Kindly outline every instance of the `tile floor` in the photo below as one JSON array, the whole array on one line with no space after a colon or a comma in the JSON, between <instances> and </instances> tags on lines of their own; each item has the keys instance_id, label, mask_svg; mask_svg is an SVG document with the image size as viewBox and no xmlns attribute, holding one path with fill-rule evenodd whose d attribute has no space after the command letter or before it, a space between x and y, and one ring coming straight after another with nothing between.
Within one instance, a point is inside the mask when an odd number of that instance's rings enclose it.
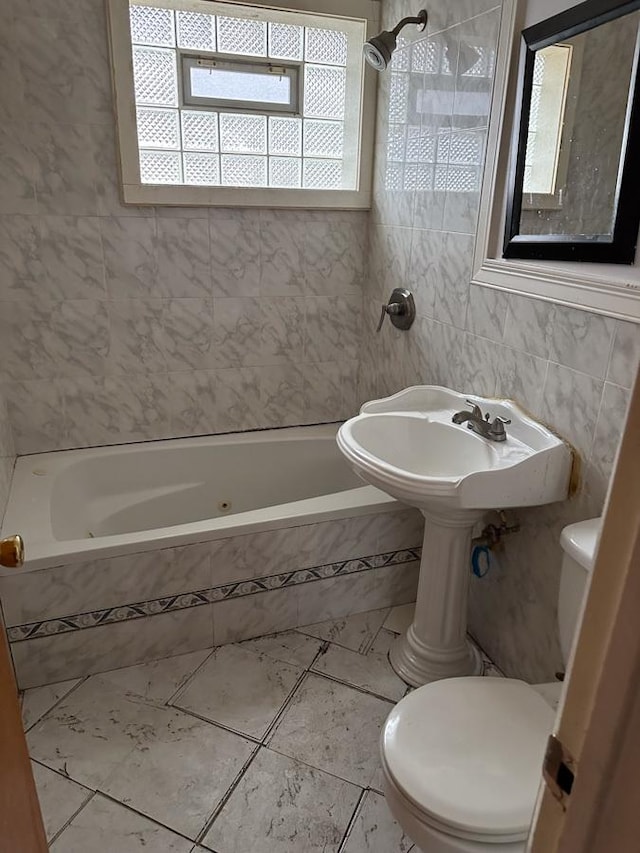
<instances>
[{"instance_id":1,"label":"tile floor","mask_svg":"<svg viewBox=\"0 0 640 853\"><path fill-rule=\"evenodd\" d=\"M411 619L412 605L364 613L266 637L30 690L23 697L23 715L51 853L135 853L145 850L161 853L404 853L417 850L388 813L381 790L378 750L379 731L389 711L408 689L391 669L386 656L391 642ZM486 674L501 674L487 659Z\"/></svg>"}]
</instances>

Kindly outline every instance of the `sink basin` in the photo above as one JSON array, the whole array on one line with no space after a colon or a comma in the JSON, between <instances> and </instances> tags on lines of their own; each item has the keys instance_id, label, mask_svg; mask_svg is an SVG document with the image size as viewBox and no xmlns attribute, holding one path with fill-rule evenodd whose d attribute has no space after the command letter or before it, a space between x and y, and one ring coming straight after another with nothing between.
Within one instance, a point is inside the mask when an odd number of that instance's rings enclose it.
<instances>
[{"instance_id":1,"label":"sink basin","mask_svg":"<svg viewBox=\"0 0 640 853\"><path fill-rule=\"evenodd\" d=\"M390 660L398 675L415 687L441 678L480 674L483 666L478 653L466 638L466 617L472 532L487 510L539 505L566 499L568 493L573 455L568 445L510 401L487 399L435 386L416 386L384 399L365 403L360 414L343 424L337 435L338 445L349 464L366 482L421 510L426 520L415 615L409 630L391 647ZM452 423L455 412L469 410L468 396L494 419L497 415L509 420L506 441L492 441L471 431L466 423Z\"/></svg>"},{"instance_id":2,"label":"sink basin","mask_svg":"<svg viewBox=\"0 0 640 853\"><path fill-rule=\"evenodd\" d=\"M496 465L495 455L485 441L471 432L459 430L416 413L367 414L354 420L348 433L352 441L369 460L378 460L388 473L412 478L417 484L422 477L443 480L455 479Z\"/></svg>"},{"instance_id":3,"label":"sink basin","mask_svg":"<svg viewBox=\"0 0 640 853\"><path fill-rule=\"evenodd\" d=\"M446 506L464 509L486 509L545 504L566 498L572 462L571 450L563 441L527 415L513 403L472 397L492 418L499 415L512 421L507 427L507 440L503 442L490 441L469 430L467 424L452 424L453 413L469 408L466 395L433 385L408 388L391 397L365 404L360 414L346 422L339 430L337 439L340 449L352 467L363 479L401 500L421 508L442 509Z\"/></svg>"}]
</instances>

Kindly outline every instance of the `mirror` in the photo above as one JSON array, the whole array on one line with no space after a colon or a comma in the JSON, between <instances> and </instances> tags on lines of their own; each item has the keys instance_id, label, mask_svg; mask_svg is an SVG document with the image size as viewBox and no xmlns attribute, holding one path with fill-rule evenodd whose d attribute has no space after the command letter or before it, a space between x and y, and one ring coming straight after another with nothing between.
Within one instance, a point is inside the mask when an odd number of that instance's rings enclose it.
<instances>
[{"instance_id":1,"label":"mirror","mask_svg":"<svg viewBox=\"0 0 640 853\"><path fill-rule=\"evenodd\" d=\"M517 136L512 147L504 257L544 260L565 260L628 264L634 263L640 216L640 159L640 93L638 85L638 54L640 23L640 1L622 3L609 0L590 0L523 31L525 57L521 91L521 117Z\"/></svg>"}]
</instances>

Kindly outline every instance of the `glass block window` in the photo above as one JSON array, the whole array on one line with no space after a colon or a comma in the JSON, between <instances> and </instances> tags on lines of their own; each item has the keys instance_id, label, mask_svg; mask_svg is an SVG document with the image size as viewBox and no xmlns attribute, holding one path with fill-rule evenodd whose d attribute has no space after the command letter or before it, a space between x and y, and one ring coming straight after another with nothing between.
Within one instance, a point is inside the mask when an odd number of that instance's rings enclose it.
<instances>
[{"instance_id":1,"label":"glass block window","mask_svg":"<svg viewBox=\"0 0 640 853\"><path fill-rule=\"evenodd\" d=\"M208 51L215 51L217 46L216 39L215 17L207 14L185 11L176 11L177 43L179 48ZM132 11L137 7L131 7Z\"/></svg>"},{"instance_id":2,"label":"glass block window","mask_svg":"<svg viewBox=\"0 0 640 853\"><path fill-rule=\"evenodd\" d=\"M182 148L186 150L199 151L219 151L218 118L218 114L213 112L181 110L182 132Z\"/></svg>"},{"instance_id":3,"label":"glass block window","mask_svg":"<svg viewBox=\"0 0 640 853\"><path fill-rule=\"evenodd\" d=\"M148 150L140 150L140 169L143 182L154 184L173 184L182 182L182 170L181 157L178 152L172 152Z\"/></svg>"},{"instance_id":4,"label":"glass block window","mask_svg":"<svg viewBox=\"0 0 640 853\"><path fill-rule=\"evenodd\" d=\"M267 26L265 22L252 20L244 18L234 18L223 16L217 16L217 25L218 49L222 53L238 54L248 56L267 56Z\"/></svg>"},{"instance_id":5,"label":"glass block window","mask_svg":"<svg viewBox=\"0 0 640 853\"><path fill-rule=\"evenodd\" d=\"M297 118L290 118L270 116L268 137L269 153L273 155L283 155L293 157L300 157L302 152L302 120Z\"/></svg>"},{"instance_id":6,"label":"glass block window","mask_svg":"<svg viewBox=\"0 0 640 853\"><path fill-rule=\"evenodd\" d=\"M136 106L153 104L174 107L178 107L178 89L176 59L176 51L156 48L149 48L135 45L133 51L133 63Z\"/></svg>"},{"instance_id":7,"label":"glass block window","mask_svg":"<svg viewBox=\"0 0 640 853\"><path fill-rule=\"evenodd\" d=\"M218 3L213 0L156 0L154 5L128 0L133 71L138 161L141 184L312 190L358 190L363 75L360 55L365 32L364 20L331 18L316 14Z\"/></svg>"},{"instance_id":8,"label":"glass block window","mask_svg":"<svg viewBox=\"0 0 640 853\"><path fill-rule=\"evenodd\" d=\"M138 134L140 143L146 147L176 149L180 149L180 134L178 110L159 108L139 107L137 111Z\"/></svg>"},{"instance_id":9,"label":"glass block window","mask_svg":"<svg viewBox=\"0 0 640 853\"><path fill-rule=\"evenodd\" d=\"M269 23L268 28L268 57L283 59L302 60L303 56L304 28L301 26L277 23Z\"/></svg>"}]
</instances>

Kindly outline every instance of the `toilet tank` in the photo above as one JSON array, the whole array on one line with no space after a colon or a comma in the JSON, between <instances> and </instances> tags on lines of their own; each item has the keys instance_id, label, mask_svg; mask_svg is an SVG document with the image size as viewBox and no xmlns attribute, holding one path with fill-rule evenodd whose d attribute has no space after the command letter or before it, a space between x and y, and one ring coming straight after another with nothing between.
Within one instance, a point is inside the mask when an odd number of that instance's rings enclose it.
<instances>
[{"instance_id":1,"label":"toilet tank","mask_svg":"<svg viewBox=\"0 0 640 853\"><path fill-rule=\"evenodd\" d=\"M602 522L602 518L595 518L586 521L575 523L564 528L561 534L561 545L564 553L562 565L558 604L558 622L561 650L565 667L568 663L573 641L582 609L582 605L590 573L593 566L597 544Z\"/></svg>"}]
</instances>

